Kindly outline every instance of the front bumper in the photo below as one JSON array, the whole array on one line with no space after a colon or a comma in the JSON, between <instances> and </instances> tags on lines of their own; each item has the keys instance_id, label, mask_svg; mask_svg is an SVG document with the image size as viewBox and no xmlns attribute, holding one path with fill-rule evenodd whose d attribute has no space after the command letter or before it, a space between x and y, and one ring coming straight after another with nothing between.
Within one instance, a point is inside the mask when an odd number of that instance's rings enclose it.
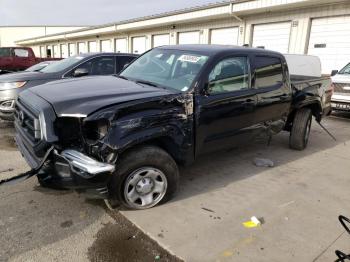
<instances>
[{"instance_id":1,"label":"front bumper","mask_svg":"<svg viewBox=\"0 0 350 262\"><path fill-rule=\"evenodd\" d=\"M37 175L41 184L48 187L59 189L73 189L87 194L91 197L105 199L109 197L108 189L107 185L116 166L106 163L100 162L82 153L75 150L65 150L59 153L54 149L46 156L42 159L38 160L26 147L18 135L16 137L16 142L21 153L33 170L36 170L35 175Z\"/></svg>"},{"instance_id":2,"label":"front bumper","mask_svg":"<svg viewBox=\"0 0 350 262\"><path fill-rule=\"evenodd\" d=\"M346 111L350 111L350 94L339 94L335 93L332 97L331 102L332 108L333 110Z\"/></svg>"}]
</instances>

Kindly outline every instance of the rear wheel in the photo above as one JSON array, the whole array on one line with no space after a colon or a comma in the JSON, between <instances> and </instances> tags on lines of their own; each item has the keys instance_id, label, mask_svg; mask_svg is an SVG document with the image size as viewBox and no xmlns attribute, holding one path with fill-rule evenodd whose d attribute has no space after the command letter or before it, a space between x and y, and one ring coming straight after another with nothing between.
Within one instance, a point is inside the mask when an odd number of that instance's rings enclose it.
<instances>
[{"instance_id":1,"label":"rear wheel","mask_svg":"<svg viewBox=\"0 0 350 262\"><path fill-rule=\"evenodd\" d=\"M177 165L171 156L166 152L160 148L152 146L146 146L144 147L136 148L123 156L117 165L117 169L113 175L113 178L110 184L110 189L114 199L118 199L127 209L145 209L153 207L158 204L163 203L170 199L177 190L179 181L179 173Z\"/></svg>"},{"instance_id":2,"label":"rear wheel","mask_svg":"<svg viewBox=\"0 0 350 262\"><path fill-rule=\"evenodd\" d=\"M289 145L291 149L300 150L301 150L305 149L308 143L311 128L312 120L312 114L311 109L307 108L302 108L296 112L290 134Z\"/></svg>"}]
</instances>

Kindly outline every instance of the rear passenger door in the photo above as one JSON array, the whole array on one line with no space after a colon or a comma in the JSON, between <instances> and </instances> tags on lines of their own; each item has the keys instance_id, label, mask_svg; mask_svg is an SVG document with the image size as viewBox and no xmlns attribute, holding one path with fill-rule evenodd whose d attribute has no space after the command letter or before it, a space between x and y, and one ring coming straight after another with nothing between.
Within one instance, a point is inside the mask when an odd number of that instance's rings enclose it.
<instances>
[{"instance_id":1,"label":"rear passenger door","mask_svg":"<svg viewBox=\"0 0 350 262\"><path fill-rule=\"evenodd\" d=\"M292 96L290 88L290 83L287 64L277 56L262 56L256 55L254 58L254 73L253 84L257 94L257 105L254 118L255 124L261 124L265 126L265 124L280 120L285 120L287 117L289 112Z\"/></svg>"}]
</instances>

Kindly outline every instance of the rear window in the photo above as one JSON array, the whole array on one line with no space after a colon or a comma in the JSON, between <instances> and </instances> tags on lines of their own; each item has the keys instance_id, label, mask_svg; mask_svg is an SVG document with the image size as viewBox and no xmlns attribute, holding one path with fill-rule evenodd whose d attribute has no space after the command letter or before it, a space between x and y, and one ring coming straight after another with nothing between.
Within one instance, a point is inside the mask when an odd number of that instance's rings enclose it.
<instances>
[{"instance_id":1,"label":"rear window","mask_svg":"<svg viewBox=\"0 0 350 262\"><path fill-rule=\"evenodd\" d=\"M41 70L40 71L40 72L49 73L53 73L60 72L67 69L81 61L85 57L77 56L73 56L59 61L51 64Z\"/></svg>"},{"instance_id":2,"label":"rear window","mask_svg":"<svg viewBox=\"0 0 350 262\"><path fill-rule=\"evenodd\" d=\"M0 48L0 57L10 57L11 55L11 49L9 48Z\"/></svg>"},{"instance_id":3,"label":"rear window","mask_svg":"<svg viewBox=\"0 0 350 262\"><path fill-rule=\"evenodd\" d=\"M255 59L256 72L256 77L255 86L258 88L263 88L275 86L281 86L283 83L283 70L281 61L279 58L264 56L257 56Z\"/></svg>"},{"instance_id":4,"label":"rear window","mask_svg":"<svg viewBox=\"0 0 350 262\"><path fill-rule=\"evenodd\" d=\"M25 49L16 49L18 48L14 49L14 53L16 57L29 57L29 51Z\"/></svg>"}]
</instances>

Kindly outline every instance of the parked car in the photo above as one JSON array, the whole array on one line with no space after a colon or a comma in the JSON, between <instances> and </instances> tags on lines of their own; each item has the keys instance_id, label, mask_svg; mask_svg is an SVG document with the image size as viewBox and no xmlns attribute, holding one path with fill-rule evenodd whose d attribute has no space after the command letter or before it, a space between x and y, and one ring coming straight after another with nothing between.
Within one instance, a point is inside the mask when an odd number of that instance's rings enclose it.
<instances>
[{"instance_id":1,"label":"parked car","mask_svg":"<svg viewBox=\"0 0 350 262\"><path fill-rule=\"evenodd\" d=\"M61 58L41 58L35 57L35 55L32 49L28 47L1 47L0 50L0 70L15 71L21 71L26 69L38 63L49 60L61 60Z\"/></svg>"},{"instance_id":2,"label":"parked car","mask_svg":"<svg viewBox=\"0 0 350 262\"><path fill-rule=\"evenodd\" d=\"M46 83L51 81L69 78L80 77L90 75L110 75L118 73L123 69L124 65L129 63L138 56L133 54L109 53L96 53L92 54L82 54L64 59L51 64L42 69L38 72L24 72L8 74L0 76L0 119L13 121L14 107L14 103L18 93L28 88Z\"/></svg>"},{"instance_id":3,"label":"parked car","mask_svg":"<svg viewBox=\"0 0 350 262\"><path fill-rule=\"evenodd\" d=\"M350 63L343 68L338 72L337 70L333 70L332 73L332 80L334 88L334 93L332 97L332 110L341 111L350 111Z\"/></svg>"},{"instance_id":4,"label":"parked car","mask_svg":"<svg viewBox=\"0 0 350 262\"><path fill-rule=\"evenodd\" d=\"M24 72L35 72L40 71L46 67L47 66L57 61L44 61L30 67L23 71Z\"/></svg>"},{"instance_id":5,"label":"parked car","mask_svg":"<svg viewBox=\"0 0 350 262\"><path fill-rule=\"evenodd\" d=\"M276 134L283 130L290 132L289 147L300 151L307 147L313 115L318 122L330 109L323 102L320 86L330 85L330 78L298 78L298 84L291 82L285 57L280 53L258 49L203 45L180 45L156 48L144 54L131 64L117 76L90 77L53 82L21 92L16 105L16 143L32 170L23 176L37 175L41 185L50 187L73 188L108 200L119 201L129 209L146 209L168 200L176 192L179 182L178 166L192 163L199 155L233 147L253 140L256 136Z\"/></svg>"}]
</instances>

